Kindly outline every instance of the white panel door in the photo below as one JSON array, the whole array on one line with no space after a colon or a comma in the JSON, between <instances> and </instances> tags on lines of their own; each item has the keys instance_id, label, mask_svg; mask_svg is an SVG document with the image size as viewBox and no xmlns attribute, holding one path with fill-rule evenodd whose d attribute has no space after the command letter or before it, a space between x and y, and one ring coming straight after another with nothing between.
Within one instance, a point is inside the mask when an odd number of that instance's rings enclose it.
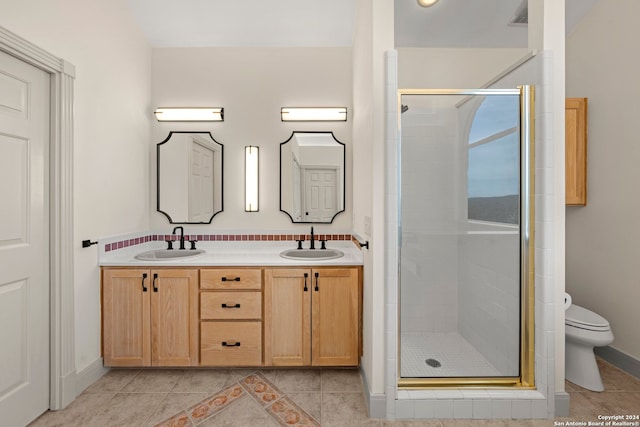
<instances>
[{"instance_id":1,"label":"white panel door","mask_svg":"<svg viewBox=\"0 0 640 427\"><path fill-rule=\"evenodd\" d=\"M307 168L304 175L305 185L305 222L330 222L338 210L336 204L337 185L336 181L337 177L336 169L315 168L311 169Z\"/></svg>"},{"instance_id":2,"label":"white panel door","mask_svg":"<svg viewBox=\"0 0 640 427\"><path fill-rule=\"evenodd\" d=\"M192 146L190 158L189 187L189 222L206 222L210 220L213 214L214 202L214 177L213 173L214 159L214 151L195 142L192 142Z\"/></svg>"},{"instance_id":3,"label":"white panel door","mask_svg":"<svg viewBox=\"0 0 640 427\"><path fill-rule=\"evenodd\" d=\"M49 107L49 75L40 70L0 51L0 353L0 424L10 426L24 426L49 408L49 264L48 185Z\"/></svg>"}]
</instances>

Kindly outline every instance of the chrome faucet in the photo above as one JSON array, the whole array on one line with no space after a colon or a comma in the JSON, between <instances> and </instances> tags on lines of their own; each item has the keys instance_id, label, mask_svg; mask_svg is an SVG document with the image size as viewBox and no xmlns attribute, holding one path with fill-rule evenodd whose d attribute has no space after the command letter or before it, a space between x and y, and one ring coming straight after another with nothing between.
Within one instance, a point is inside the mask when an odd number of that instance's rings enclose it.
<instances>
[{"instance_id":1,"label":"chrome faucet","mask_svg":"<svg viewBox=\"0 0 640 427\"><path fill-rule=\"evenodd\" d=\"M310 249L315 249L315 240L314 229L312 225L311 228L310 245Z\"/></svg>"},{"instance_id":2,"label":"chrome faucet","mask_svg":"<svg viewBox=\"0 0 640 427\"><path fill-rule=\"evenodd\" d=\"M182 226L177 226L173 229L172 234L176 234L176 232L179 228L180 230L180 245L179 249L184 250L185 248L184 230Z\"/></svg>"}]
</instances>

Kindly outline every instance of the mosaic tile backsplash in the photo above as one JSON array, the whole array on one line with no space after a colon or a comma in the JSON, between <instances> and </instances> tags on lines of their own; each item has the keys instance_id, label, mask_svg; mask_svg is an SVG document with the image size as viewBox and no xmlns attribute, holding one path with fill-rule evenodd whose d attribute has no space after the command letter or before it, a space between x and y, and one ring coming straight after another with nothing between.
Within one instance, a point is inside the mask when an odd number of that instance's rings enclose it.
<instances>
[{"instance_id":1,"label":"mosaic tile backsplash","mask_svg":"<svg viewBox=\"0 0 640 427\"><path fill-rule=\"evenodd\" d=\"M306 241L312 237L308 234L188 234L184 235L185 240L208 241L293 241L303 239ZM108 252L154 241L164 241L171 240L175 241L179 240L179 236L171 234L150 234L145 236L117 241L105 245L105 252ZM351 234L315 234L316 240L352 240Z\"/></svg>"}]
</instances>

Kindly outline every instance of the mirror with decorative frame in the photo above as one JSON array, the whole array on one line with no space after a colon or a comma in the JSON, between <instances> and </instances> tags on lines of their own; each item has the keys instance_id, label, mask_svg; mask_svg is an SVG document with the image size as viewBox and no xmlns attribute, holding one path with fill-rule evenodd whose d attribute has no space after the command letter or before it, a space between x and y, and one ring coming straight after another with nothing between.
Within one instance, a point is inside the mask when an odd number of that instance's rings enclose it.
<instances>
[{"instance_id":1,"label":"mirror with decorative frame","mask_svg":"<svg viewBox=\"0 0 640 427\"><path fill-rule=\"evenodd\" d=\"M196 132L172 131L165 140L157 144L157 211L165 215L171 224L198 224L211 223L214 216L223 211L223 145L216 141L210 132Z\"/></svg>"},{"instance_id":2,"label":"mirror with decorative frame","mask_svg":"<svg viewBox=\"0 0 640 427\"><path fill-rule=\"evenodd\" d=\"M332 132L303 132L295 131L288 140L280 144L280 210L288 215L294 223L331 223L337 214L345 210L345 145L336 139Z\"/></svg>"}]
</instances>

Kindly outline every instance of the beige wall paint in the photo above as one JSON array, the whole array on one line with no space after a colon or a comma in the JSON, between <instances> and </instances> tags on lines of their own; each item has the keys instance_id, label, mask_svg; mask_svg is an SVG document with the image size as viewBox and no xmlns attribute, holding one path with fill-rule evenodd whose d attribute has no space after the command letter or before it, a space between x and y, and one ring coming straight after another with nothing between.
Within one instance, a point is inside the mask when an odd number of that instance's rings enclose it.
<instances>
[{"instance_id":1,"label":"beige wall paint","mask_svg":"<svg viewBox=\"0 0 640 427\"><path fill-rule=\"evenodd\" d=\"M640 178L640 146L638 142L637 119L640 115L638 76L640 72L640 61L636 54L638 32L635 20L640 13L640 3L635 0L617 0L614 8L606 1L599 1L567 39L566 53L567 63L566 97L589 97L588 137L588 206L566 208L566 288L574 302L598 313L610 322L615 338L611 346L640 361L640 341L638 333L640 322L640 277L638 273L638 262L640 235L638 216L640 209L640 194L637 189Z\"/></svg>"},{"instance_id":2,"label":"beige wall paint","mask_svg":"<svg viewBox=\"0 0 640 427\"><path fill-rule=\"evenodd\" d=\"M148 156L150 87L149 82L151 49L130 15L126 0L103 2L76 0L53 2L46 0L34 0L27 2L3 2L0 25L76 66L74 122L74 210L76 251L75 258L75 319L76 370L80 371L100 358L100 323L99 276L96 245L86 250L80 247L80 240L143 230L148 227L148 199L149 189Z\"/></svg>"},{"instance_id":3,"label":"beige wall paint","mask_svg":"<svg viewBox=\"0 0 640 427\"><path fill-rule=\"evenodd\" d=\"M210 131L215 139L224 146L224 211L214 217L212 224L185 226L185 232L244 231L288 231L296 233L308 233L310 224L293 224L288 216L279 210L279 178L280 144L288 139L294 131L333 131L335 136L346 147L346 211L337 216L331 224L316 224L315 233L336 232L351 232L352 218L351 188L352 166L352 95L351 48L243 48L174 48L154 49L152 63L152 93L154 107L224 106L224 122L210 123L164 123L154 122L149 150L153 159L151 166L150 224L152 229L170 232L172 227L164 216L156 212L155 171L155 145L165 139L170 131ZM345 106L349 109L347 122L299 123L281 122L280 108L299 106ZM244 147L248 145L260 146L260 199L259 212L244 213Z\"/></svg>"}]
</instances>

